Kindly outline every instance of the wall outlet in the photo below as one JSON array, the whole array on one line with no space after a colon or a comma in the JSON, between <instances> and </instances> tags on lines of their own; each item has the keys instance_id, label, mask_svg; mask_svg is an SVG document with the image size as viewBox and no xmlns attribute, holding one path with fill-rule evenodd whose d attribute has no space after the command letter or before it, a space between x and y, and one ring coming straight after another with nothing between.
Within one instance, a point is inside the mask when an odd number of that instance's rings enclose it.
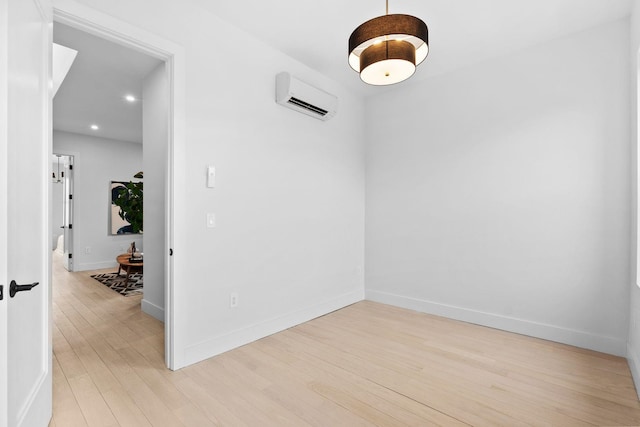
<instances>
[{"instance_id":1,"label":"wall outlet","mask_svg":"<svg viewBox=\"0 0 640 427\"><path fill-rule=\"evenodd\" d=\"M235 292L230 294L229 303L229 304L231 308L235 308L238 307L239 301L239 297L238 293Z\"/></svg>"}]
</instances>

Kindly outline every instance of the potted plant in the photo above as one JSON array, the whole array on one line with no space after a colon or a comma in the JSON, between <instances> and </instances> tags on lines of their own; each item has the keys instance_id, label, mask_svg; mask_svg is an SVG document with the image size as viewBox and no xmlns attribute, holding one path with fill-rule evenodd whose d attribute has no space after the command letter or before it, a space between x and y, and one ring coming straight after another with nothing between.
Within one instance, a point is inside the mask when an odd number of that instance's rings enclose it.
<instances>
[{"instance_id":1,"label":"potted plant","mask_svg":"<svg viewBox=\"0 0 640 427\"><path fill-rule=\"evenodd\" d=\"M115 188L112 195L112 203L119 207L119 216L130 224L131 229L122 232L143 233L143 181L124 183L120 186ZM143 179L143 172L139 172L133 176L139 179Z\"/></svg>"}]
</instances>

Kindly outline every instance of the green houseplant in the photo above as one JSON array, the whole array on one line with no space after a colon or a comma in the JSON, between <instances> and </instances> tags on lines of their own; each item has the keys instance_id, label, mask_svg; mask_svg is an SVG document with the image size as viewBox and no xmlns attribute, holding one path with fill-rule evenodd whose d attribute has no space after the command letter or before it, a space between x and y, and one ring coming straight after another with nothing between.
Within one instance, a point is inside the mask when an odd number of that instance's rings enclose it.
<instances>
[{"instance_id":1,"label":"green houseplant","mask_svg":"<svg viewBox=\"0 0 640 427\"><path fill-rule=\"evenodd\" d=\"M131 181L116 188L117 191L113 193L113 203L120 208L119 213L120 217L131 225L131 230L128 232L137 233L142 233L143 229L143 182L133 182ZM139 179L143 179L143 172L139 172L133 176Z\"/></svg>"}]
</instances>

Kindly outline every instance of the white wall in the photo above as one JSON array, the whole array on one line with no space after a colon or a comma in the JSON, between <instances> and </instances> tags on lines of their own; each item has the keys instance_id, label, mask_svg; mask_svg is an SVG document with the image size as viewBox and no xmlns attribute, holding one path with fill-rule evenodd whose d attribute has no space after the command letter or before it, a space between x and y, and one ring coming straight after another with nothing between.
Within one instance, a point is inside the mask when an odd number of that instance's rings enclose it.
<instances>
[{"instance_id":1,"label":"white wall","mask_svg":"<svg viewBox=\"0 0 640 427\"><path fill-rule=\"evenodd\" d=\"M165 203L168 137L168 87L164 62L150 73L145 79L143 86L143 154L144 176L144 234L143 238L144 248L144 296L141 304L142 310L164 322L164 291L166 254L165 247Z\"/></svg>"},{"instance_id":2,"label":"white wall","mask_svg":"<svg viewBox=\"0 0 640 427\"><path fill-rule=\"evenodd\" d=\"M366 268L367 298L619 355L626 355L630 229L629 100L629 22L621 21L544 44L374 97L367 102Z\"/></svg>"},{"instance_id":3,"label":"white wall","mask_svg":"<svg viewBox=\"0 0 640 427\"><path fill-rule=\"evenodd\" d=\"M639 262L638 257L638 211L637 207L638 173L638 105L640 101L638 94L638 82L640 78L640 63L639 59L640 51L640 9L636 1L630 22L631 31L630 56L630 87L631 147L630 154L632 175L631 184L632 236L630 248L630 276L629 280L630 294L630 315L627 357L639 397L640 397L640 287L640 280L637 276Z\"/></svg>"},{"instance_id":4,"label":"white wall","mask_svg":"<svg viewBox=\"0 0 640 427\"><path fill-rule=\"evenodd\" d=\"M184 164L176 164L176 175L186 175L186 185L175 188L176 197L185 204L175 206L176 240L174 249L177 351L175 365L181 367L363 299L364 229L364 126L361 100L338 84L188 2L155 2L149 14L149 1L106 2L99 0L85 0L82 7L70 0L55 0L53 6L90 16L100 12L183 47L186 67L186 147L177 147L186 156ZM276 73L287 70L298 77L337 95L340 100L340 111L332 120L323 122L278 106L274 100ZM217 168L216 189L206 189L204 171L209 163ZM206 228L206 212L216 213L217 228ZM231 291L239 294L239 307L232 309L228 306ZM251 46L251 56L238 48Z\"/></svg>"},{"instance_id":5,"label":"white wall","mask_svg":"<svg viewBox=\"0 0 640 427\"><path fill-rule=\"evenodd\" d=\"M73 224L74 242L74 271L80 271L107 268L117 265L115 258L118 254L125 252L131 242L135 240L137 248L142 248L142 237L127 235L114 236L108 235L108 217L110 206L110 180L127 181L133 180L133 175L142 169L142 145L64 132L55 131L53 135L53 152L74 155L74 220ZM90 247L90 253L85 249Z\"/></svg>"}]
</instances>

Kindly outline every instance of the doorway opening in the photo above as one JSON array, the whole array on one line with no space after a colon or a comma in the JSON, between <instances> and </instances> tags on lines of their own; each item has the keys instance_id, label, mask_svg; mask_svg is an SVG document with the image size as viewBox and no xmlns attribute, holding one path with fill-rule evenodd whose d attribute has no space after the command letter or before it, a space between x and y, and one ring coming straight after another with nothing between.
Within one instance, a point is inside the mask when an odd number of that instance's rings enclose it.
<instances>
[{"instance_id":1,"label":"doorway opening","mask_svg":"<svg viewBox=\"0 0 640 427\"><path fill-rule=\"evenodd\" d=\"M73 271L73 172L74 156L54 153L52 160L52 201L51 205L52 229L52 249L62 255L62 259L63 267L68 271Z\"/></svg>"},{"instance_id":2,"label":"doorway opening","mask_svg":"<svg viewBox=\"0 0 640 427\"><path fill-rule=\"evenodd\" d=\"M170 310L166 309L171 282L170 243L173 237L169 214L172 210L171 192L172 184L170 154L173 142L170 136L172 79L170 57L139 45L130 39L118 36L117 31L54 11L54 42L78 51L76 59L55 97L53 105L53 152L75 152L77 164L73 170L75 186L73 197L75 208L68 240L69 248L75 248L69 270L74 272L110 268L117 272L117 256L125 252L133 241L144 254L144 280L141 310L165 323L165 363L173 369L171 321ZM134 181L133 175L144 170L144 193L150 196L145 202L144 233L110 234L109 227L111 181ZM87 63L99 73L83 74L83 68ZM114 79L117 70L123 70L121 80ZM81 86L74 87L73 80Z\"/></svg>"}]
</instances>

